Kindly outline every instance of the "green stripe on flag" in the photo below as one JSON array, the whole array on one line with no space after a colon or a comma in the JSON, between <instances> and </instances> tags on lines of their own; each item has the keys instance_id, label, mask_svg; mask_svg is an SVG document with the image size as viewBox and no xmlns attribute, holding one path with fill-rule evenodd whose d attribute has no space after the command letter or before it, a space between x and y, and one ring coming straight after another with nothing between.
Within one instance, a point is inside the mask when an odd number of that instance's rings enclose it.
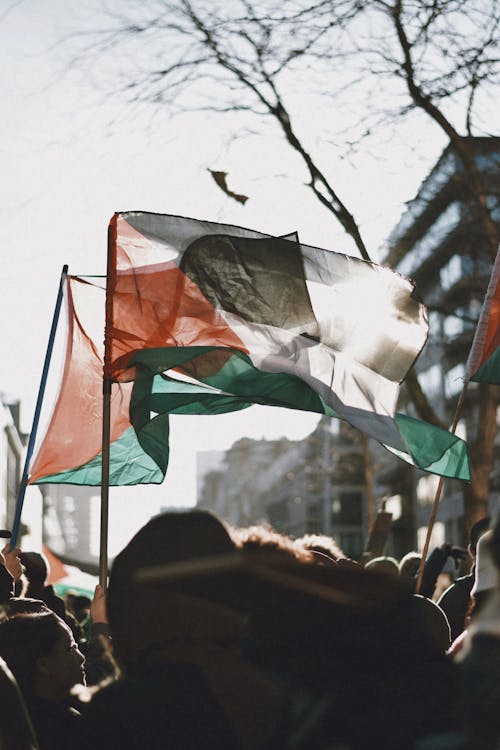
<instances>
[{"instance_id":1,"label":"green stripe on flag","mask_svg":"<svg viewBox=\"0 0 500 750\"><path fill-rule=\"evenodd\" d=\"M135 356L136 374L130 402L130 417L132 426L110 445L110 486L162 483L168 465L169 453L169 414L200 415L214 415L241 410L257 404L290 408L341 418L311 387L297 376L284 373L263 372L253 365L247 354L222 347L170 347L165 349L143 350ZM408 447L408 453L385 445L387 449L408 463L421 469L447 477L470 480L469 458L466 443L451 433L403 414L396 414L395 421ZM39 479L35 484L54 483L99 486L101 482L101 453L86 464ZM177 367L188 372L195 370L198 382L181 381L162 373Z\"/></svg>"},{"instance_id":2,"label":"green stripe on flag","mask_svg":"<svg viewBox=\"0 0 500 750\"><path fill-rule=\"evenodd\" d=\"M213 415L242 409L254 404L284 407L324 414L334 418L341 417L329 406L300 378L290 374L262 372L254 366L246 354L235 350L230 357L227 349L210 347L183 347L140 351L135 357L135 364L139 364L131 400L131 420L138 432L138 438L145 450L149 450L161 466L160 442L162 431L166 428L166 414L180 414ZM467 480L471 478L467 444L460 438L447 431L403 414L397 414L394 418L408 448L408 453L385 445L387 449L407 462L421 469L447 477ZM199 370L214 365L218 351L225 355L218 363L219 369L203 378L203 382L193 383L180 381L165 375L152 375L151 371L181 367L189 371L191 365ZM159 414L148 422L151 411Z\"/></svg>"},{"instance_id":3,"label":"green stripe on flag","mask_svg":"<svg viewBox=\"0 0 500 750\"><path fill-rule=\"evenodd\" d=\"M500 384L500 348L497 348L496 350L470 379L474 382L479 382L493 384Z\"/></svg>"},{"instance_id":4,"label":"green stripe on flag","mask_svg":"<svg viewBox=\"0 0 500 750\"><path fill-rule=\"evenodd\" d=\"M228 398L228 405L241 402L246 406L253 404L271 405L326 414L325 405L317 393L299 377L285 373L265 372L254 366L249 356L242 352L224 347L195 346L144 350L135 354L131 364L138 366L132 399L136 398L135 392L139 382L150 377L151 373L159 373L178 368L190 375L193 370L198 381L217 390L208 391L202 385L198 392L194 384L177 382L175 408L167 410L171 413L215 413L208 406L201 411L184 411L181 406L183 392L187 406L189 402L188 393L204 394L203 400L209 399L208 393L222 395ZM165 386L165 392L171 393L170 387ZM165 382L171 380L165 376ZM227 410L234 411L234 406Z\"/></svg>"},{"instance_id":5,"label":"green stripe on flag","mask_svg":"<svg viewBox=\"0 0 500 750\"><path fill-rule=\"evenodd\" d=\"M429 472L438 474L445 477L459 479L467 481L471 480L470 464L467 443L457 436L449 432L404 414L396 413L395 418L416 465ZM400 455L396 450L388 448L393 453ZM403 459L409 461L407 456L401 455Z\"/></svg>"},{"instance_id":6,"label":"green stripe on flag","mask_svg":"<svg viewBox=\"0 0 500 750\"><path fill-rule=\"evenodd\" d=\"M110 446L110 486L131 485L146 483L160 484L164 478L164 473L149 455L142 448L132 427L130 427L115 441ZM101 453L81 466L41 478L33 484L39 484L50 483L101 486ZM163 433L163 447L168 458L168 432Z\"/></svg>"}]
</instances>

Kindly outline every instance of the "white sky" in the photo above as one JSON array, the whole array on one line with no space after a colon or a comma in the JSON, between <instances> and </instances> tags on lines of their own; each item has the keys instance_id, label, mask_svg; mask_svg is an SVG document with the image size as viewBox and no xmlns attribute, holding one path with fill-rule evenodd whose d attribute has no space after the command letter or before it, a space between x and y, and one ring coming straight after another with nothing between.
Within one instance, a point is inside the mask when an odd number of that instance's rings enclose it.
<instances>
[{"instance_id":1,"label":"white sky","mask_svg":"<svg viewBox=\"0 0 500 750\"><path fill-rule=\"evenodd\" d=\"M66 262L71 273L105 274L107 224L115 210L146 210L232 223L276 234L298 230L303 241L348 253L356 254L349 239L304 187L305 175L296 157L290 154L278 137L227 144L231 121L194 114L171 120L166 112L151 121L149 115L133 120L118 102L106 102L104 95L87 84L81 70L63 75L65 50L53 44L70 28L76 28L92 11L90 0L0 0L0 88L3 99L0 122L0 196L2 255L0 390L21 399L24 430L30 428L60 272ZM223 417L173 417L171 428L171 464L163 486L117 490L120 507L112 532L123 538L161 505L194 503L196 450L226 449L240 436L301 439L315 427L317 416L259 407ZM317 139L311 140L359 221L371 252L375 253L444 146L441 135L426 127L414 133L406 132L407 144L391 141L376 154L365 155L353 166ZM244 208L217 190L206 168L228 170L230 188L251 196ZM313 114L305 128L318 125ZM329 122L322 118L322 132L328 132Z\"/></svg>"}]
</instances>

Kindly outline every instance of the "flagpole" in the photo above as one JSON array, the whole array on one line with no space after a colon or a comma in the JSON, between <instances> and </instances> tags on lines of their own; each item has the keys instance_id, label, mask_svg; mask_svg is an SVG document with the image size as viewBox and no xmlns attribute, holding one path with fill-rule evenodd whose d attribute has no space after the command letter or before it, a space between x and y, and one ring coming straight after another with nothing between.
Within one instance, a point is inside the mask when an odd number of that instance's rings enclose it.
<instances>
[{"instance_id":1,"label":"flagpole","mask_svg":"<svg viewBox=\"0 0 500 750\"><path fill-rule=\"evenodd\" d=\"M415 593L420 594L426 560L427 558L431 535L436 518L444 482L444 477L440 476L435 496L431 514L427 529L426 537L419 566L417 582L415 589ZM455 434L469 384L469 380L465 380L455 411L453 422L450 429L451 433Z\"/></svg>"},{"instance_id":2,"label":"flagpole","mask_svg":"<svg viewBox=\"0 0 500 750\"><path fill-rule=\"evenodd\" d=\"M103 416L102 431L101 494L100 537L99 582L105 592L107 587L108 567L108 530L109 508L109 475L110 453L110 416L111 392L112 380L103 375Z\"/></svg>"},{"instance_id":3,"label":"flagpole","mask_svg":"<svg viewBox=\"0 0 500 750\"><path fill-rule=\"evenodd\" d=\"M18 538L22 513L27 485L29 480L29 467L35 444L48 375L55 339L63 296L64 285L68 272L68 265L64 265L62 269L56 301L52 321L37 398L33 421L27 448L24 466L17 499L13 522L10 546L11 551L16 546Z\"/></svg>"},{"instance_id":4,"label":"flagpole","mask_svg":"<svg viewBox=\"0 0 500 750\"><path fill-rule=\"evenodd\" d=\"M369 444L369 437L362 432L362 438L364 458L364 468L366 497L366 505L365 509L366 515L366 521L367 539L374 524L374 504L373 481L373 467Z\"/></svg>"},{"instance_id":5,"label":"flagpole","mask_svg":"<svg viewBox=\"0 0 500 750\"><path fill-rule=\"evenodd\" d=\"M112 322L112 290L111 277L114 285L116 243L117 227L116 229L117 214L113 215L108 228L106 294L104 344L103 393L103 412L101 458L101 501L100 534L99 581L104 593L107 589L108 569L109 502L110 437L112 379L109 375L110 354L108 324Z\"/></svg>"}]
</instances>

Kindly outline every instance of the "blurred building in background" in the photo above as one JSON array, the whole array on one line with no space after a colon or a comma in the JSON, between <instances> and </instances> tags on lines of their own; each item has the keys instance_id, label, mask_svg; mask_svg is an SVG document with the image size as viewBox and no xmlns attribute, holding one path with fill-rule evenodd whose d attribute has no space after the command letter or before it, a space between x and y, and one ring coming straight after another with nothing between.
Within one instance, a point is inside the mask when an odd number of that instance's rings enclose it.
<instances>
[{"instance_id":1,"label":"blurred building in background","mask_svg":"<svg viewBox=\"0 0 500 750\"><path fill-rule=\"evenodd\" d=\"M373 441L367 441L344 423L322 419L314 432L302 442L239 440L210 471L208 456L199 463L199 504L213 509L236 526L264 520L296 537L308 532L331 533L349 555L357 556L362 548L371 520L378 509L392 512L393 522L387 551L399 556L422 545L439 478L419 471L398 460ZM452 150L447 147L388 238L383 263L416 281L418 290L430 311L430 338L416 366L422 388L441 419L450 425L462 383L464 368L490 276L492 261L487 249L482 246L461 162ZM500 226L500 138L472 138L478 168L488 192L488 205L493 218ZM463 489L461 482L446 480L432 543L462 543ZM466 410L457 431L466 440L479 428L477 417L477 392L471 384ZM491 480L490 512L495 513L500 500L500 440L498 436L499 457ZM417 416L403 392L399 409Z\"/></svg>"},{"instance_id":2,"label":"blurred building in background","mask_svg":"<svg viewBox=\"0 0 500 750\"><path fill-rule=\"evenodd\" d=\"M19 491L21 474L24 464L26 437L20 430L20 402L0 392L0 528L11 530ZM23 544L25 549L40 549L42 541L42 498L38 488L31 488L29 495L29 501L25 502L18 541Z\"/></svg>"},{"instance_id":3,"label":"blurred building in background","mask_svg":"<svg viewBox=\"0 0 500 750\"><path fill-rule=\"evenodd\" d=\"M430 333L428 342L416 364L416 369L422 389L440 418L447 424L451 424L463 382L464 369L488 284L492 267L491 256L481 239L461 162L453 151L447 147L387 240L384 263L414 280L418 290L429 310ZM420 540L425 531L437 485L437 477L406 469L405 465L393 466L381 456L376 468L383 481L405 497L404 503L415 510L415 528ZM474 149L476 164L488 194L487 201L493 220L500 226L500 137L470 138ZM457 544L462 541L463 485L459 481L446 480L437 518L437 541L445 540ZM472 440L478 428L478 394L476 384L471 383L457 433L465 439ZM500 494L500 443L497 435L498 456L490 484L490 512L495 512ZM411 415L417 416L411 403L403 402L403 406Z\"/></svg>"},{"instance_id":4,"label":"blurred building in background","mask_svg":"<svg viewBox=\"0 0 500 750\"><path fill-rule=\"evenodd\" d=\"M236 526L246 526L262 522L269 523L278 530L297 537L307 533L326 533L334 536L346 554L355 558L361 554L368 523L364 437L344 422L321 417L316 429L302 441L291 441L284 438L272 441L243 439L236 442L221 459L220 454L211 458L211 452L198 454L198 478L201 491L198 497L198 506L210 509ZM207 469L216 457L218 462L215 468Z\"/></svg>"},{"instance_id":5,"label":"blurred building in background","mask_svg":"<svg viewBox=\"0 0 500 750\"><path fill-rule=\"evenodd\" d=\"M75 565L91 573L97 573L99 558L100 494L100 487L93 487L58 484L40 484L43 497L44 515L44 543L64 562Z\"/></svg>"}]
</instances>

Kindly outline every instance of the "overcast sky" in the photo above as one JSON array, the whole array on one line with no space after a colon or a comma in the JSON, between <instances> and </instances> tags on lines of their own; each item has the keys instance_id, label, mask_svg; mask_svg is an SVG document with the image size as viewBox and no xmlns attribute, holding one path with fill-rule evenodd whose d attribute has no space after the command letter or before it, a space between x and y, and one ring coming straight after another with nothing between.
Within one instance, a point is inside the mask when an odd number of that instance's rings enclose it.
<instances>
[{"instance_id":1,"label":"overcast sky","mask_svg":"<svg viewBox=\"0 0 500 750\"><path fill-rule=\"evenodd\" d=\"M30 427L61 267L67 262L70 273L105 274L107 222L116 210L140 210L177 214L241 225L278 235L298 229L302 241L355 255L355 250L345 234L303 185L305 179L301 166L280 141L278 133L262 140L255 136L242 143L229 143L230 121L194 114L171 120L166 112L132 117L118 101L110 101L85 76L83 68L67 72L68 46L58 42L69 32L96 22L94 7L88 0L0 0L0 86L3 98L0 125L0 198L3 278L0 299L3 356L0 361L0 390L21 399L24 430ZM340 190L353 207L373 256L396 221L443 147L441 135L425 128L402 143L393 143L352 163L338 160L334 148L324 154L329 166L333 165ZM244 412L218 417L179 417L172 419L172 459L164 486L119 492L120 498L143 498L137 519L127 511L127 529L161 505L194 503L194 451L227 448L240 436L299 439L313 430L318 417L257 406ZM244 207L225 196L213 183L206 168L228 170L230 188L251 197ZM322 120L322 132L328 129L328 121Z\"/></svg>"}]
</instances>

